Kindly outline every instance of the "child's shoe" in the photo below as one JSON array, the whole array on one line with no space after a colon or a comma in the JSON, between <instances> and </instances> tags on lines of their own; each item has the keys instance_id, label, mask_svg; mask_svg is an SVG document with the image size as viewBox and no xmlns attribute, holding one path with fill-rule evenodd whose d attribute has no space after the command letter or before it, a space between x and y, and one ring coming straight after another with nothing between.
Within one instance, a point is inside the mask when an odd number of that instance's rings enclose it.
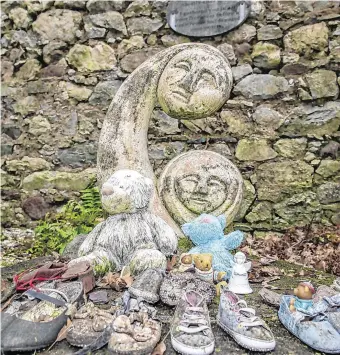
<instances>
[{"instance_id":1,"label":"child's shoe","mask_svg":"<svg viewBox=\"0 0 340 355\"><path fill-rule=\"evenodd\" d=\"M222 288L218 314L217 317L217 321L220 327L228 333L239 345L252 351L270 351L274 349L276 344L273 334L266 323L262 319L255 315L255 310L251 308L247 307L247 303L232 292Z\"/></svg>"},{"instance_id":2,"label":"child's shoe","mask_svg":"<svg viewBox=\"0 0 340 355\"><path fill-rule=\"evenodd\" d=\"M174 349L178 352L184 355L208 355L213 353L215 342L210 323L209 312L203 296L195 291L188 291L183 293L176 309L171 329L171 342Z\"/></svg>"}]
</instances>

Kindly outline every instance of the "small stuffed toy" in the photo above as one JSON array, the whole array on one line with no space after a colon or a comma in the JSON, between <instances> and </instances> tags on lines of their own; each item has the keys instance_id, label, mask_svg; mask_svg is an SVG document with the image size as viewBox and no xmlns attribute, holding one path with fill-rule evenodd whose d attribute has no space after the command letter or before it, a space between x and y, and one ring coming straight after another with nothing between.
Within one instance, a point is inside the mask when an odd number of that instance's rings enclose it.
<instances>
[{"instance_id":1,"label":"small stuffed toy","mask_svg":"<svg viewBox=\"0 0 340 355\"><path fill-rule=\"evenodd\" d=\"M202 214L190 223L186 223L182 225L182 231L196 246L189 251L190 254L197 254L208 253L213 255L213 260L212 265L214 272L214 279L220 281L223 279L230 279L232 268L234 264L233 256L229 251L238 248L241 244L243 240L243 233L240 231L235 231L225 236L223 231L226 226L226 218L223 214L217 217L209 214Z\"/></svg>"},{"instance_id":2,"label":"small stuffed toy","mask_svg":"<svg viewBox=\"0 0 340 355\"><path fill-rule=\"evenodd\" d=\"M299 283L298 287L294 289L294 295L295 295L290 301L290 307L289 307L291 312L295 312L298 308L299 309L307 310L308 308L313 306L313 302L312 298L315 293L315 289L311 283L307 281L304 281Z\"/></svg>"},{"instance_id":3,"label":"small stuffed toy","mask_svg":"<svg viewBox=\"0 0 340 355\"><path fill-rule=\"evenodd\" d=\"M212 262L213 258L212 254L206 253L202 253L204 254L194 254L193 257L195 267L195 271L198 276L203 280L213 282L213 273Z\"/></svg>"},{"instance_id":4,"label":"small stuffed toy","mask_svg":"<svg viewBox=\"0 0 340 355\"><path fill-rule=\"evenodd\" d=\"M191 254L187 253L183 253L180 257L180 265L178 269L178 271L183 272L189 272L194 271L193 263L193 259Z\"/></svg>"}]
</instances>

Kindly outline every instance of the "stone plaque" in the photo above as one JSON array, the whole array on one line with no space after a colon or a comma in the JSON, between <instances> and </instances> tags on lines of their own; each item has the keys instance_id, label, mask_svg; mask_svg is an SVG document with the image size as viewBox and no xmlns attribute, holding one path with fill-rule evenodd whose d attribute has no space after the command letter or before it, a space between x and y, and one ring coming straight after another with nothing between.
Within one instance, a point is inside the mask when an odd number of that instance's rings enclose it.
<instances>
[{"instance_id":1,"label":"stone plaque","mask_svg":"<svg viewBox=\"0 0 340 355\"><path fill-rule=\"evenodd\" d=\"M218 1L212 0L210 1L171 1L169 4L167 14L167 20L171 28L175 31L181 34L194 37L202 37L218 35L231 30L243 23L248 16L250 11L250 1Z\"/></svg>"}]
</instances>

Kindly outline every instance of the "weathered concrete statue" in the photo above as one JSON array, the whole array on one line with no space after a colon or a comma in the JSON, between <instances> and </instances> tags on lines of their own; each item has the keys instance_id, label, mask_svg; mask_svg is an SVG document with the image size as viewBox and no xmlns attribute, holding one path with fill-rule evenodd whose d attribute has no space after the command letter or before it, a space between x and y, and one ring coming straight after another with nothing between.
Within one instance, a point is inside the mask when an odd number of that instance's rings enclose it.
<instances>
[{"instance_id":1,"label":"weathered concrete statue","mask_svg":"<svg viewBox=\"0 0 340 355\"><path fill-rule=\"evenodd\" d=\"M148 209L154 189L153 181L132 170L118 170L104 183L101 189L101 196L103 208L111 215L106 220L98 224L86 238L80 247L78 255L83 255L71 262L75 263L82 260L101 264L108 262L113 263L118 271L124 266L129 264L132 273L136 275L148 268L160 268L166 270L166 256L174 254L177 248L177 238L174 231L159 217L151 213Z\"/></svg>"},{"instance_id":2,"label":"weathered concrete statue","mask_svg":"<svg viewBox=\"0 0 340 355\"><path fill-rule=\"evenodd\" d=\"M165 113L175 118L191 120L207 117L217 111L229 97L232 86L232 72L227 59L220 51L209 45L198 43L187 43L171 47L157 54L138 67L124 82L116 94L108 110L101 132L98 150L98 180L100 185L105 182L112 173L118 169L130 169L135 170L157 182L151 165L149 161L147 145L147 133L152 112L157 101ZM167 210L157 193L153 197L151 208L153 212L161 217L175 230L178 235L183 235L173 216Z\"/></svg>"},{"instance_id":3,"label":"weathered concrete statue","mask_svg":"<svg viewBox=\"0 0 340 355\"><path fill-rule=\"evenodd\" d=\"M174 46L159 53L142 64L125 80L115 96L108 110L101 132L98 151L98 181L102 189L102 198L103 206L112 216L93 230L82 244L78 255L84 258L100 260L106 258L114 262L119 269L129 262L136 273L150 266L165 266L165 255L174 253L177 245L175 234L183 235L177 224L190 221L203 212L226 215L227 224L231 222L237 211L242 197L242 178L236 167L227 159L217 153L209 152L190 152L171 161L161 179L160 193L155 193L151 198L151 181L156 187L156 179L148 157L147 140L148 127L152 112L157 102L166 113L175 118L196 119L207 117L217 111L229 97L232 85L232 73L228 61L220 51L211 46L198 43L188 43ZM145 210L151 201L150 208L154 215ZM129 173L118 170L129 169L135 171ZM172 167L175 173L171 175Z\"/></svg>"}]
</instances>

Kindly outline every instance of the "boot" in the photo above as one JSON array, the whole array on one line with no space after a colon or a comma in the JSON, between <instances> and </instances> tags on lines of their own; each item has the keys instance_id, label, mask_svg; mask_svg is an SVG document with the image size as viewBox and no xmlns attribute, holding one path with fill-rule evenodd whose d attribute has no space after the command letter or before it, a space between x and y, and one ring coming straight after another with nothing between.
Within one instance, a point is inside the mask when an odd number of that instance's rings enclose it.
<instances>
[{"instance_id":1,"label":"boot","mask_svg":"<svg viewBox=\"0 0 340 355\"><path fill-rule=\"evenodd\" d=\"M137 277L128 290L131 296L137 298L141 298L149 303L156 303L159 299L159 295L160 287L162 283L163 279L163 271L159 269L146 269L142 274Z\"/></svg>"}]
</instances>

